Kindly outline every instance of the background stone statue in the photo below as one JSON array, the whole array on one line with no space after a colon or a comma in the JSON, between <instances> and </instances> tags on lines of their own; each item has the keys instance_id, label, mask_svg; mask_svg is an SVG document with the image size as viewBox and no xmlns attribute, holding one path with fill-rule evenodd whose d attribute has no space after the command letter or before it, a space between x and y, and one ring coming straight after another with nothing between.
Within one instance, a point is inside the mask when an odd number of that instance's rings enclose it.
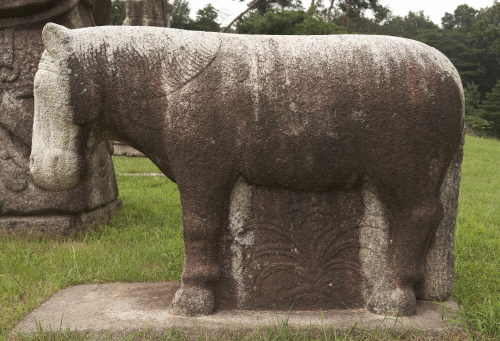
<instances>
[{"instance_id":1,"label":"background stone statue","mask_svg":"<svg viewBox=\"0 0 500 341\"><path fill-rule=\"evenodd\" d=\"M464 96L460 78L452 63L440 52L422 43L395 37L351 35L311 36L253 36L174 30L150 27L104 27L70 30L49 23L44 30L45 51L35 78L35 112L31 169L36 182L54 191L74 188L89 176L89 159L94 145L111 137L128 143L151 159L165 175L177 183L182 205L185 254L181 285L170 307L173 314L192 316L211 314L217 309L299 309L366 308L376 314L415 314L418 300L445 300L450 296L453 282L453 234L457 207L464 120ZM93 103L84 108L78 103Z\"/></svg>"},{"instance_id":2,"label":"background stone statue","mask_svg":"<svg viewBox=\"0 0 500 341\"><path fill-rule=\"evenodd\" d=\"M33 79L44 48L41 35L43 26L50 21L72 28L102 25L108 23L111 2L107 0L64 0L60 1L38 0L12 0L0 2L0 92L1 96L0 117L0 234L16 234L27 233L31 234L66 233L93 221L98 214L109 215L118 208L116 182L107 144L100 145L91 160L93 173L91 180L74 190L58 193L47 191L34 184L29 171L29 157L30 153L34 106L33 91Z\"/></svg>"},{"instance_id":3,"label":"background stone statue","mask_svg":"<svg viewBox=\"0 0 500 341\"><path fill-rule=\"evenodd\" d=\"M170 27L170 16L174 6L170 4L168 0L127 0L126 5L126 17L122 25L131 26L147 26L166 27Z\"/></svg>"}]
</instances>

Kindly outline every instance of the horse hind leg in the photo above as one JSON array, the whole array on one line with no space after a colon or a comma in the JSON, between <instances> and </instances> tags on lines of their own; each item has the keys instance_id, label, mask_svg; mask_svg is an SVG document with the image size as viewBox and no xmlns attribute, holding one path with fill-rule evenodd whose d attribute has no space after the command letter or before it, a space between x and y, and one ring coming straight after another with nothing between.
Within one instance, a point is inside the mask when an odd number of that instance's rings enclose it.
<instances>
[{"instance_id":1,"label":"horse hind leg","mask_svg":"<svg viewBox=\"0 0 500 341\"><path fill-rule=\"evenodd\" d=\"M443 217L443 207L440 200L438 191L421 192L417 193L413 192L394 196L399 190L392 192L393 197L385 197L390 199L385 200L389 226L389 244L386 257L387 268L382 281L376 285L374 291L368 301L368 310L374 313L381 314L396 315L400 314L407 316L415 314L416 308L416 298L415 289L424 278L425 261L430 244L438 226Z\"/></svg>"}]
</instances>

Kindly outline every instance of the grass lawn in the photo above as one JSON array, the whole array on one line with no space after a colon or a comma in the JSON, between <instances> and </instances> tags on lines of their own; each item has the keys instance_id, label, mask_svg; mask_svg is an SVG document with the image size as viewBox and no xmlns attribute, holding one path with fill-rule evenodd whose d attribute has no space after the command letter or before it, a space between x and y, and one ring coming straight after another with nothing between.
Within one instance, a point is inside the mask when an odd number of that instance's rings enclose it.
<instances>
[{"instance_id":1,"label":"grass lawn","mask_svg":"<svg viewBox=\"0 0 500 341\"><path fill-rule=\"evenodd\" d=\"M182 267L181 211L176 186L164 177L138 176L124 174L159 172L149 160L140 158L114 157L123 210L109 224L87 234L64 240L30 239L22 237L6 237L0 239L0 340L5 340L16 322L59 290L68 286L81 283L121 281L125 282L179 280ZM457 221L456 240L455 300L460 304L465 322L465 331L444 336L444 340L500 340L500 141L467 137L463 165L459 212ZM318 339L361 340L382 340L399 338L382 332L365 334L351 333L337 336L333 331L328 331ZM284 328L269 331L266 340L294 339L307 340L309 336ZM62 334L48 340L85 340L84 336L66 337ZM169 336L157 337L157 339L184 339L174 332ZM154 335L134 336L142 340L156 339ZM40 336L33 336L22 340L40 340ZM411 340L421 339L415 336Z\"/></svg>"},{"instance_id":2,"label":"grass lawn","mask_svg":"<svg viewBox=\"0 0 500 341\"><path fill-rule=\"evenodd\" d=\"M480 333L484 338L489 337L493 340L500 340L500 141L467 137L464 152L464 160L462 166L462 175L455 241L455 284L453 297L461 306L469 327Z\"/></svg>"}]
</instances>

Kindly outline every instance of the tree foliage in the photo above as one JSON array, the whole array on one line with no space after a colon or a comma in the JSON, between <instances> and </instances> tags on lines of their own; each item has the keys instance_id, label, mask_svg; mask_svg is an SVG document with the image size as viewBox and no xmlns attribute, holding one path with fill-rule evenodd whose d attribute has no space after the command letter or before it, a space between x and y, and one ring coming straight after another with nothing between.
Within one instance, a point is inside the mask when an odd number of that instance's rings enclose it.
<instances>
[{"instance_id":1,"label":"tree foliage","mask_svg":"<svg viewBox=\"0 0 500 341\"><path fill-rule=\"evenodd\" d=\"M113 25L122 25L124 20L126 16L125 1L113 1L111 9L110 24Z\"/></svg>"},{"instance_id":2,"label":"tree foliage","mask_svg":"<svg viewBox=\"0 0 500 341\"><path fill-rule=\"evenodd\" d=\"M218 17L218 12L211 4L207 4L204 8L200 9L197 13L196 20L191 21L187 28L187 29L201 31L208 31L217 32L221 29L220 25L217 21Z\"/></svg>"},{"instance_id":3,"label":"tree foliage","mask_svg":"<svg viewBox=\"0 0 500 341\"><path fill-rule=\"evenodd\" d=\"M485 136L489 135L493 133L493 123L490 121L482 117L482 111L480 110L480 106L481 100L478 85L474 83L467 83L464 88L465 106L466 121L476 134L480 136Z\"/></svg>"},{"instance_id":4,"label":"tree foliage","mask_svg":"<svg viewBox=\"0 0 500 341\"><path fill-rule=\"evenodd\" d=\"M237 24L238 33L249 34L291 35L322 35L341 33L345 33L345 29L341 28L332 22L327 22L319 16L315 16L311 11L297 10L282 10L272 9L267 11L263 16L257 11L253 13L245 20Z\"/></svg>"},{"instance_id":5,"label":"tree foliage","mask_svg":"<svg viewBox=\"0 0 500 341\"><path fill-rule=\"evenodd\" d=\"M442 26L445 31L454 30L454 29L464 33L470 32L473 28L478 12L477 10L467 5L468 4L463 4L456 8L453 14L446 13L442 19Z\"/></svg>"},{"instance_id":6,"label":"tree foliage","mask_svg":"<svg viewBox=\"0 0 500 341\"><path fill-rule=\"evenodd\" d=\"M410 11L405 17L397 16L391 16L382 26L382 32L383 34L415 39L419 37L427 34L431 31L438 31L439 27L431 21L429 17L425 15L423 11L415 12Z\"/></svg>"},{"instance_id":7,"label":"tree foliage","mask_svg":"<svg viewBox=\"0 0 500 341\"><path fill-rule=\"evenodd\" d=\"M329 22L332 21L338 25L346 28L349 33L376 33L377 26L385 20L390 13L389 9L380 4L379 0L316 0L311 2L311 6L321 11L324 19Z\"/></svg>"},{"instance_id":8,"label":"tree foliage","mask_svg":"<svg viewBox=\"0 0 500 341\"><path fill-rule=\"evenodd\" d=\"M492 91L486 94L486 99L481 103L480 108L480 117L492 123L491 124L492 132L494 136L499 137L500 129L500 80L498 80L495 86Z\"/></svg>"},{"instance_id":9,"label":"tree foliage","mask_svg":"<svg viewBox=\"0 0 500 341\"><path fill-rule=\"evenodd\" d=\"M187 29L191 21L190 16L190 9L189 4L187 0L174 0L172 4L174 8L171 14L171 27L181 29Z\"/></svg>"},{"instance_id":10,"label":"tree foliage","mask_svg":"<svg viewBox=\"0 0 500 341\"><path fill-rule=\"evenodd\" d=\"M338 8L342 14L341 17L341 23L343 27L347 27L348 23L355 24L353 23L366 21L365 13L371 11L374 16L376 22L380 22L384 20L388 14L388 10L385 6L380 5L378 0L342 0L337 2Z\"/></svg>"},{"instance_id":11,"label":"tree foliage","mask_svg":"<svg viewBox=\"0 0 500 341\"><path fill-rule=\"evenodd\" d=\"M191 9L187 0L174 0L173 4L174 8L171 21L171 27L181 29L201 31L213 31L215 32L220 31L220 25L217 21L218 17L218 12L212 4L208 4L197 12L196 19L191 19L190 16Z\"/></svg>"},{"instance_id":12,"label":"tree foliage","mask_svg":"<svg viewBox=\"0 0 500 341\"><path fill-rule=\"evenodd\" d=\"M294 9L302 9L302 4L301 0L260 0L257 4L253 10L261 15L265 15L268 11L274 8L278 8L282 10L293 8ZM238 0L241 2L247 2L250 0Z\"/></svg>"}]
</instances>

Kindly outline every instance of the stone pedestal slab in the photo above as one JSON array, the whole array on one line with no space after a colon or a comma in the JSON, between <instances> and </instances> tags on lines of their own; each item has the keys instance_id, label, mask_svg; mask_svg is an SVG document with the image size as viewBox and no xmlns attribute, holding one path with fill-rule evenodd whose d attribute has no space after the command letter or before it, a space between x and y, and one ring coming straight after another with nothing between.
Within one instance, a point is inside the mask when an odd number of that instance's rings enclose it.
<instances>
[{"instance_id":1,"label":"stone pedestal slab","mask_svg":"<svg viewBox=\"0 0 500 341\"><path fill-rule=\"evenodd\" d=\"M223 310L210 316L191 318L171 315L167 308L180 284L167 282L163 283L121 283L87 284L70 287L60 291L23 319L12 332L26 334L38 330L40 325L45 331L66 331L68 327L73 332L89 332L88 336L98 340L107 340L111 334L115 337L143 332L147 330L160 334L167 334L170 328L174 327L193 337L200 335L217 339L230 339L234 331L248 335L255 332L262 331L266 328L286 323L292 331L300 329L318 333L329 328L340 331L347 330L356 324L358 329L367 331L387 328L391 330L425 333L430 336L441 334L449 330L460 328L458 322L451 322L458 311L458 306L451 299L438 305L430 302L417 302L417 315L398 319L371 314L364 309L283 312L270 310L264 311Z\"/></svg>"},{"instance_id":2,"label":"stone pedestal slab","mask_svg":"<svg viewBox=\"0 0 500 341\"><path fill-rule=\"evenodd\" d=\"M116 199L105 206L88 212L72 215L45 215L22 217L0 217L0 236L17 235L22 235L32 237L48 236L53 237L68 236L76 232L108 220L121 209L121 199Z\"/></svg>"}]
</instances>

